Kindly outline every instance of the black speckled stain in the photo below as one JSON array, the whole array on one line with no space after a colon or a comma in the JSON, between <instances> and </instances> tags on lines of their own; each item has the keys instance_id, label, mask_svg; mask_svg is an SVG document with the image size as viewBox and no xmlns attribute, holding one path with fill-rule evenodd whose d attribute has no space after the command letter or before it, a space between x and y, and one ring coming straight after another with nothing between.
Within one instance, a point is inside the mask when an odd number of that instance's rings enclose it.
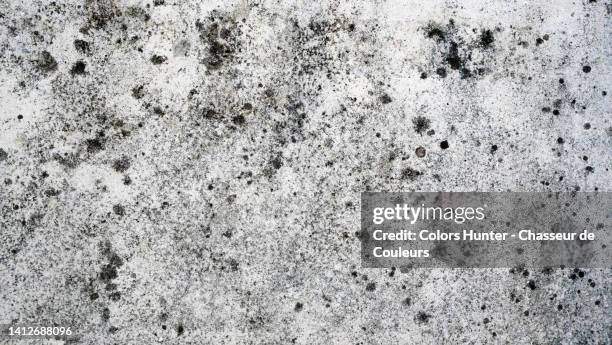
<instances>
[{"instance_id":1,"label":"black speckled stain","mask_svg":"<svg viewBox=\"0 0 612 345\"><path fill-rule=\"evenodd\" d=\"M478 49L483 52L493 50L495 39L495 30L487 29L482 29L479 35L475 38L461 36L454 20L451 19L446 26L434 23L430 23L424 28L425 36L435 41L444 63L447 66L453 71L457 71L462 80L485 74L486 68L486 60L476 61L472 60L472 51ZM444 66L437 66L434 71L442 78L447 78L448 72ZM495 56L490 53L486 56Z\"/></svg>"},{"instance_id":2,"label":"black speckled stain","mask_svg":"<svg viewBox=\"0 0 612 345\"><path fill-rule=\"evenodd\" d=\"M57 62L53 56L47 51L42 51L44 52L41 52L38 60L37 63L38 68L44 73L49 73L57 70L58 65Z\"/></svg>"},{"instance_id":3,"label":"black speckled stain","mask_svg":"<svg viewBox=\"0 0 612 345\"><path fill-rule=\"evenodd\" d=\"M238 38L241 34L240 25L230 14L226 14L219 11L213 11L209 17L203 20L198 20L195 24L200 34L200 38L202 42L208 45L208 55L201 60L210 70L215 70L232 61L236 52L240 49L240 42Z\"/></svg>"},{"instance_id":4,"label":"black speckled stain","mask_svg":"<svg viewBox=\"0 0 612 345\"><path fill-rule=\"evenodd\" d=\"M421 135L429 129L431 124L431 120L423 116L416 116L412 121L415 132Z\"/></svg>"}]
</instances>

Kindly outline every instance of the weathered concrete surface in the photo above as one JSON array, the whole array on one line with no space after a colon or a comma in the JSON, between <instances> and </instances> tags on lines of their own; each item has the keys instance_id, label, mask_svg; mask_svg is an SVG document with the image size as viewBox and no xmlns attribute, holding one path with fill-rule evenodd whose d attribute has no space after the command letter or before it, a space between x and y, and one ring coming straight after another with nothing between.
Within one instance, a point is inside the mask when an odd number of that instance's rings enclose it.
<instances>
[{"instance_id":1,"label":"weathered concrete surface","mask_svg":"<svg viewBox=\"0 0 612 345\"><path fill-rule=\"evenodd\" d=\"M610 344L610 271L561 269L542 272L515 270L416 270L405 272L359 268L359 192L366 190L393 191L610 191L611 106L609 97L611 66L610 5L609 1L255 1L233 2L156 0L4 1L0 3L0 292L0 323L35 321L73 325L82 344L237 344L372 344L471 343Z\"/></svg>"}]
</instances>

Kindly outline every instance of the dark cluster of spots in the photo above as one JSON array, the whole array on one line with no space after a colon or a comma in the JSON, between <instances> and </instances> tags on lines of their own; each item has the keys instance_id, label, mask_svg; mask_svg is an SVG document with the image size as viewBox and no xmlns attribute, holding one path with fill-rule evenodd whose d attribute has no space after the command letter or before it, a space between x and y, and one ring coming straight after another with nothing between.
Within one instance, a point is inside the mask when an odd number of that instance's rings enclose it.
<instances>
[{"instance_id":1,"label":"dark cluster of spots","mask_svg":"<svg viewBox=\"0 0 612 345\"><path fill-rule=\"evenodd\" d=\"M57 190L53 188L50 188L46 190L45 189L44 194L47 197L59 196L57 195L61 194L61 191Z\"/></svg>"},{"instance_id":2,"label":"dark cluster of spots","mask_svg":"<svg viewBox=\"0 0 612 345\"><path fill-rule=\"evenodd\" d=\"M295 305L294 310L297 312L299 312L303 310L303 304L301 302L297 302Z\"/></svg>"},{"instance_id":3,"label":"dark cluster of spots","mask_svg":"<svg viewBox=\"0 0 612 345\"><path fill-rule=\"evenodd\" d=\"M298 20L292 19L292 24L289 28L291 37L292 49L290 57L298 63L295 67L294 72L299 76L308 75L312 75L317 72L322 72L326 73L328 77L335 74L341 73L334 65L340 62L348 55L345 53L339 54L329 49L334 43L335 39L355 30L355 25L344 18L323 19L319 18L313 18L306 26L302 26Z\"/></svg>"},{"instance_id":4,"label":"dark cluster of spots","mask_svg":"<svg viewBox=\"0 0 612 345\"><path fill-rule=\"evenodd\" d=\"M101 319L105 322L107 322L110 318L110 309L107 307L106 307L102 309L101 315Z\"/></svg>"},{"instance_id":5,"label":"dark cluster of spots","mask_svg":"<svg viewBox=\"0 0 612 345\"><path fill-rule=\"evenodd\" d=\"M274 131L280 144L284 146L287 142L287 138L293 143L303 140L303 127L307 120L307 114L304 108L304 103L298 99L298 96L291 96L285 108L287 116L281 121L276 123L274 127Z\"/></svg>"},{"instance_id":6,"label":"dark cluster of spots","mask_svg":"<svg viewBox=\"0 0 612 345\"><path fill-rule=\"evenodd\" d=\"M426 149L423 147L421 146L416 148L415 153L417 157L422 158L426 155Z\"/></svg>"},{"instance_id":7,"label":"dark cluster of spots","mask_svg":"<svg viewBox=\"0 0 612 345\"><path fill-rule=\"evenodd\" d=\"M527 287L532 290L534 290L538 287L537 286L534 280L529 280L527 284Z\"/></svg>"},{"instance_id":8,"label":"dark cluster of spots","mask_svg":"<svg viewBox=\"0 0 612 345\"><path fill-rule=\"evenodd\" d=\"M560 111L558 109L554 109L554 110L549 107L550 106L546 106L541 109L543 113L550 113L552 109L553 116L554 115L560 115ZM560 107L560 104L559 105Z\"/></svg>"},{"instance_id":9,"label":"dark cluster of spots","mask_svg":"<svg viewBox=\"0 0 612 345\"><path fill-rule=\"evenodd\" d=\"M76 155L75 155L71 153L66 153L62 154L56 153L53 157L58 163L67 168L72 169L77 167L80 163L80 162Z\"/></svg>"},{"instance_id":10,"label":"dark cluster of spots","mask_svg":"<svg viewBox=\"0 0 612 345\"><path fill-rule=\"evenodd\" d=\"M492 154L496 154L495 153L498 149L498 145L494 144L493 144L490 149L490 153Z\"/></svg>"},{"instance_id":11,"label":"dark cluster of spots","mask_svg":"<svg viewBox=\"0 0 612 345\"><path fill-rule=\"evenodd\" d=\"M383 104L388 104L392 102L392 100L390 96L388 94L384 93L379 98L380 102Z\"/></svg>"},{"instance_id":12,"label":"dark cluster of spots","mask_svg":"<svg viewBox=\"0 0 612 345\"><path fill-rule=\"evenodd\" d=\"M237 21L233 18L214 10L211 15L203 21L197 20L195 24L200 34L199 35L202 42L208 45L208 55L203 59L203 63L211 70L219 69L223 65L233 60L236 53L240 48L240 44L237 38L241 35L241 31Z\"/></svg>"},{"instance_id":13,"label":"dark cluster of spots","mask_svg":"<svg viewBox=\"0 0 612 345\"><path fill-rule=\"evenodd\" d=\"M39 57L37 61L37 67L44 73L48 73L57 70L58 65L56 60L48 51L44 51L39 54Z\"/></svg>"},{"instance_id":14,"label":"dark cluster of spots","mask_svg":"<svg viewBox=\"0 0 612 345\"><path fill-rule=\"evenodd\" d=\"M150 58L151 63L155 65L159 65L167 61L167 58L168 57L155 54Z\"/></svg>"},{"instance_id":15,"label":"dark cluster of spots","mask_svg":"<svg viewBox=\"0 0 612 345\"><path fill-rule=\"evenodd\" d=\"M80 60L73 65L70 71L71 74L74 75L82 75L86 73L86 63Z\"/></svg>"},{"instance_id":16,"label":"dark cluster of spots","mask_svg":"<svg viewBox=\"0 0 612 345\"><path fill-rule=\"evenodd\" d=\"M419 311L415 317L415 321L420 324L427 323L428 323L432 316L432 315L427 313L423 311Z\"/></svg>"},{"instance_id":17,"label":"dark cluster of spots","mask_svg":"<svg viewBox=\"0 0 612 345\"><path fill-rule=\"evenodd\" d=\"M495 39L492 31L488 29L482 31L480 35L480 45L481 47L486 49L491 47Z\"/></svg>"},{"instance_id":18,"label":"dark cluster of spots","mask_svg":"<svg viewBox=\"0 0 612 345\"><path fill-rule=\"evenodd\" d=\"M444 28L434 23L430 23L425 29L425 34L428 38L433 39L439 42L443 42L446 41L446 32Z\"/></svg>"},{"instance_id":19,"label":"dark cluster of spots","mask_svg":"<svg viewBox=\"0 0 612 345\"><path fill-rule=\"evenodd\" d=\"M136 99L141 99L144 95L144 87L143 85L139 85L132 88L131 93L133 98L134 97Z\"/></svg>"},{"instance_id":20,"label":"dark cluster of spots","mask_svg":"<svg viewBox=\"0 0 612 345\"><path fill-rule=\"evenodd\" d=\"M119 216L124 216L125 214L125 209L122 205L118 204L114 205L113 205L112 209L114 214L118 215Z\"/></svg>"},{"instance_id":21,"label":"dark cluster of spots","mask_svg":"<svg viewBox=\"0 0 612 345\"><path fill-rule=\"evenodd\" d=\"M121 296L117 290L117 285L113 283L113 280L117 278L118 274L117 269L123 265L123 259L117 254L112 250L111 242L107 241L101 244L101 253L106 259L107 263L102 265L101 269L98 275L98 279L105 285L105 291L107 291L109 298L113 301L119 300Z\"/></svg>"},{"instance_id":22,"label":"dark cluster of spots","mask_svg":"<svg viewBox=\"0 0 612 345\"><path fill-rule=\"evenodd\" d=\"M425 36L430 39L433 39L437 44L442 55L442 60L443 66L439 66L435 68L435 73L442 78L448 77L447 67L458 72L462 79L484 74L485 70L482 66L478 68L478 64L483 66L484 62L476 62L472 61L472 53L473 49L488 50L494 46L495 38L494 32L490 29L481 29L479 34L476 40L466 44L466 39L458 35L454 22L451 18L447 26L431 23L424 28ZM470 69L469 65L475 66Z\"/></svg>"},{"instance_id":23,"label":"dark cluster of spots","mask_svg":"<svg viewBox=\"0 0 612 345\"><path fill-rule=\"evenodd\" d=\"M412 121L415 132L422 135L425 132L430 128L431 120L423 116L416 116Z\"/></svg>"},{"instance_id":24,"label":"dark cluster of spots","mask_svg":"<svg viewBox=\"0 0 612 345\"><path fill-rule=\"evenodd\" d=\"M94 154L103 150L104 150L104 142L103 138L94 138L92 139L88 139L85 141L87 153Z\"/></svg>"},{"instance_id":25,"label":"dark cluster of spots","mask_svg":"<svg viewBox=\"0 0 612 345\"><path fill-rule=\"evenodd\" d=\"M447 74L446 68L442 67L438 67L436 70L436 74L442 78L446 78Z\"/></svg>"},{"instance_id":26,"label":"dark cluster of spots","mask_svg":"<svg viewBox=\"0 0 612 345\"><path fill-rule=\"evenodd\" d=\"M91 25L95 28L99 29L105 27L109 21L113 19L118 11L115 7L113 0L85 0L86 9L89 16L89 20Z\"/></svg>"},{"instance_id":27,"label":"dark cluster of spots","mask_svg":"<svg viewBox=\"0 0 612 345\"><path fill-rule=\"evenodd\" d=\"M8 153L4 150L0 148L0 162L5 161L8 157Z\"/></svg>"},{"instance_id":28,"label":"dark cluster of spots","mask_svg":"<svg viewBox=\"0 0 612 345\"><path fill-rule=\"evenodd\" d=\"M401 173L401 179L406 180L413 181L418 177L422 175L423 175L423 173L412 168L408 167L408 168L403 169Z\"/></svg>"},{"instance_id":29,"label":"dark cluster of spots","mask_svg":"<svg viewBox=\"0 0 612 345\"><path fill-rule=\"evenodd\" d=\"M126 156L122 156L121 158L114 161L112 166L115 171L120 172L124 172L128 170L131 165L129 158Z\"/></svg>"},{"instance_id":30,"label":"dark cluster of spots","mask_svg":"<svg viewBox=\"0 0 612 345\"><path fill-rule=\"evenodd\" d=\"M90 43L86 41L80 39L76 39L74 42L74 46L77 51L82 54L86 54L86 55L91 53Z\"/></svg>"},{"instance_id":31,"label":"dark cluster of spots","mask_svg":"<svg viewBox=\"0 0 612 345\"><path fill-rule=\"evenodd\" d=\"M282 157L279 153L278 155L275 155L270 161L270 165L271 165L273 169L277 170L281 168L283 165Z\"/></svg>"},{"instance_id":32,"label":"dark cluster of spots","mask_svg":"<svg viewBox=\"0 0 612 345\"><path fill-rule=\"evenodd\" d=\"M376 290L376 283L374 282L370 282L366 284L365 290L371 292Z\"/></svg>"},{"instance_id":33,"label":"dark cluster of spots","mask_svg":"<svg viewBox=\"0 0 612 345\"><path fill-rule=\"evenodd\" d=\"M538 46L544 43L544 42L549 40L549 36L548 34L544 34L542 38L538 37L537 39L536 37L536 46Z\"/></svg>"},{"instance_id":34,"label":"dark cluster of spots","mask_svg":"<svg viewBox=\"0 0 612 345\"><path fill-rule=\"evenodd\" d=\"M246 119L243 114L238 114L240 115L237 115L232 118L232 122L236 125L243 125L246 123Z\"/></svg>"}]
</instances>

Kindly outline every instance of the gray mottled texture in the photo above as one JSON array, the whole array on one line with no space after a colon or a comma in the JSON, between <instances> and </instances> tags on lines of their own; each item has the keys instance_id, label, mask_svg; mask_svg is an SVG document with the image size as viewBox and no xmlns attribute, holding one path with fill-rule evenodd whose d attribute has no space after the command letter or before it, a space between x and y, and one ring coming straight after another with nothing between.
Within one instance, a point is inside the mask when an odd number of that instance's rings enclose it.
<instances>
[{"instance_id":1,"label":"gray mottled texture","mask_svg":"<svg viewBox=\"0 0 612 345\"><path fill-rule=\"evenodd\" d=\"M83 0L73 1L3 0L0 11L0 324L33 321L73 325L82 344L414 344L467 343L610 344L610 269L528 271L520 269L394 270L360 268L359 201L360 191L610 191L611 111L609 91L611 68L610 2L602 0L552 1L276 1Z\"/></svg>"}]
</instances>

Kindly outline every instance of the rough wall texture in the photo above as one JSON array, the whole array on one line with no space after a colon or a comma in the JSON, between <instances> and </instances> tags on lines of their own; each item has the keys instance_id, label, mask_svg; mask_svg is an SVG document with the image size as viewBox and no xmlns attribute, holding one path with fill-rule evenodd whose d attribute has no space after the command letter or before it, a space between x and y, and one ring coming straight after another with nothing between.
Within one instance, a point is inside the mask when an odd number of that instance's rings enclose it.
<instances>
[{"instance_id":1,"label":"rough wall texture","mask_svg":"<svg viewBox=\"0 0 612 345\"><path fill-rule=\"evenodd\" d=\"M612 43L610 21L612 3L603 0L547 1L230 1L128 0L30 1L4 0L0 10L0 324L33 321L73 325L82 344L370 344L473 343L602 344L611 342L610 271L567 268L532 272L523 269L393 270L359 268L359 196L361 191L611 191L612 108L610 102Z\"/></svg>"}]
</instances>

